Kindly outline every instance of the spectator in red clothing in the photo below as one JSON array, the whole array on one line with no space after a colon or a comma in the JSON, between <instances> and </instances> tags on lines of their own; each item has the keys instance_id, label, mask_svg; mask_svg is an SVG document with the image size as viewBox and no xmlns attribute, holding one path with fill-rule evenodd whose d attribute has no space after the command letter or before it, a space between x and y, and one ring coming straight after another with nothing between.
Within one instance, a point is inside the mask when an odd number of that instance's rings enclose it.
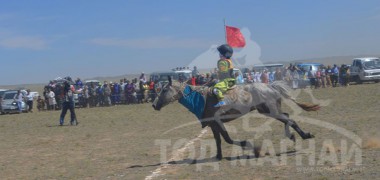
<instances>
[{"instance_id":1,"label":"spectator in red clothing","mask_svg":"<svg viewBox=\"0 0 380 180\"><path fill-rule=\"evenodd\" d=\"M264 70L263 71L260 78L261 78L261 82L267 84L269 83L269 77L266 69Z\"/></svg>"},{"instance_id":2,"label":"spectator in red clothing","mask_svg":"<svg viewBox=\"0 0 380 180\"><path fill-rule=\"evenodd\" d=\"M191 85L196 86L196 77L194 75L191 79Z\"/></svg>"}]
</instances>

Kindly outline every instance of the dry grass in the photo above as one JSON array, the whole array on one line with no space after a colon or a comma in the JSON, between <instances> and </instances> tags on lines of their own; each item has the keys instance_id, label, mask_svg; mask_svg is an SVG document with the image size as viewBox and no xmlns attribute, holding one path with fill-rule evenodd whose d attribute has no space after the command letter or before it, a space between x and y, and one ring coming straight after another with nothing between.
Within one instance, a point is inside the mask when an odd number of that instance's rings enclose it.
<instances>
[{"instance_id":1,"label":"dry grass","mask_svg":"<svg viewBox=\"0 0 380 180\"><path fill-rule=\"evenodd\" d=\"M143 179L160 166L161 151L159 146L155 144L156 140L165 140L171 143L168 147L166 155L170 158L172 154L174 144L184 139L188 141L198 136L201 129L194 116L176 102L158 112L153 111L150 104L84 109L76 109L80 125L57 127L60 112L37 112L25 114L4 115L0 116L0 179ZM380 107L380 84L364 84L342 88L313 90L312 94L317 100L326 99L331 101L329 105L322 108L318 113L312 112L302 112L299 116L295 116L293 110L288 107L284 107L305 131L309 131L316 135L315 142L319 152L325 139L330 139L332 143L327 149L332 153L336 153L340 157L340 140L345 137L334 131L309 124L301 117L314 118L347 129L363 138L362 150L363 166L362 170L346 172L336 170L316 172L298 173L294 154L300 153L282 152L279 147L283 143L288 143L288 151L294 150L293 144L285 140L283 126L280 122L274 121L267 126L260 127L270 119L263 117L249 116L242 120L237 120L228 124L231 137L235 139L245 139L252 140L256 147L260 147L264 139L272 140L276 153L288 154L287 164L274 166L269 163L259 166L250 165L248 161L244 166L236 156L247 154L247 151L241 152L233 152L240 149L222 142L224 158L218 165L218 170L214 171L211 160L200 158L202 142L195 142L193 147L198 164L191 164L191 152L184 153L184 160L168 167L166 175L160 176L156 179L229 179L233 178L242 179L299 179L303 178L318 179L333 178L356 179L370 179L378 178L379 160L379 139L364 138L364 133L370 137L378 133L380 125L378 114ZM202 139L206 142L212 142L205 151L208 157L214 154L212 133L208 132ZM312 99L306 92L301 92L298 98L306 102ZM296 135L297 141L302 142L303 147L307 147L309 141L302 141L300 137ZM191 122L195 123L185 127L168 131L173 128ZM305 161L308 157L308 153L303 153ZM324 166L334 168L334 165L327 164ZM270 155L263 153L261 159ZM66 117L66 124L68 124L69 113ZM350 146L353 141L347 140ZM256 157L249 160L257 161ZM200 165L201 171L196 170ZM249 130L256 128L254 132ZM185 160L190 157L190 161Z\"/></svg>"}]
</instances>

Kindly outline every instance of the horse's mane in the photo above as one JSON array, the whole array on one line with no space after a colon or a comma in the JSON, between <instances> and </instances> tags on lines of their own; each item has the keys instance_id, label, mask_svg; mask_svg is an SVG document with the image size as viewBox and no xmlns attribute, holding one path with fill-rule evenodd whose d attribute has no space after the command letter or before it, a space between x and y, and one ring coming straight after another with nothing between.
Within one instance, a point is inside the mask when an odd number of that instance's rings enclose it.
<instances>
[{"instance_id":1,"label":"horse's mane","mask_svg":"<svg viewBox=\"0 0 380 180\"><path fill-rule=\"evenodd\" d=\"M184 82L185 83L178 82L180 81L172 80L172 86L182 91L183 91L183 89L187 86L188 86L194 91L201 92L201 93L206 91L211 87L203 85L196 86L190 85Z\"/></svg>"}]
</instances>

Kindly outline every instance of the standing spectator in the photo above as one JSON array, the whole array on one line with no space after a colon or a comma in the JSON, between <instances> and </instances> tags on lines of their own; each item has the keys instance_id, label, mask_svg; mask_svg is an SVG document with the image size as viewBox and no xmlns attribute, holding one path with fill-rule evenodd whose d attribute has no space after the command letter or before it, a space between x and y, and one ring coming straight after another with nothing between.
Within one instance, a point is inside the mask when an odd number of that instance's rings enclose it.
<instances>
[{"instance_id":1,"label":"standing spectator","mask_svg":"<svg viewBox=\"0 0 380 180\"><path fill-rule=\"evenodd\" d=\"M265 68L261 74L260 79L262 84L263 83L268 84L269 82L269 77L266 69Z\"/></svg>"},{"instance_id":2,"label":"standing spectator","mask_svg":"<svg viewBox=\"0 0 380 180\"><path fill-rule=\"evenodd\" d=\"M316 88L322 87L321 86L322 82L321 77L321 71L320 67L319 67L315 74L316 80Z\"/></svg>"},{"instance_id":3,"label":"standing spectator","mask_svg":"<svg viewBox=\"0 0 380 180\"><path fill-rule=\"evenodd\" d=\"M20 114L21 112L22 114L22 104L24 97L21 91L22 90L18 90L16 95L15 95L14 99L17 103L18 109Z\"/></svg>"},{"instance_id":4,"label":"standing spectator","mask_svg":"<svg viewBox=\"0 0 380 180\"><path fill-rule=\"evenodd\" d=\"M270 83L274 82L275 78L274 77L274 73L276 72L270 71L268 77L269 75L269 83Z\"/></svg>"},{"instance_id":5,"label":"standing spectator","mask_svg":"<svg viewBox=\"0 0 380 180\"><path fill-rule=\"evenodd\" d=\"M310 66L310 68L308 72L306 73L308 73L308 77L310 82L310 87L311 89L313 85L315 89L316 88L316 84L315 80L316 82L315 75L312 71L312 66Z\"/></svg>"},{"instance_id":6,"label":"standing spectator","mask_svg":"<svg viewBox=\"0 0 380 180\"><path fill-rule=\"evenodd\" d=\"M332 85L333 87L337 87L338 80L339 76L339 69L335 63L334 66L332 69L332 77L331 75Z\"/></svg>"},{"instance_id":7,"label":"standing spectator","mask_svg":"<svg viewBox=\"0 0 380 180\"><path fill-rule=\"evenodd\" d=\"M347 77L348 67L344 64L342 64L340 70L340 75L341 85L343 86L347 86L348 84L348 77L347 79L348 75Z\"/></svg>"},{"instance_id":8,"label":"standing spectator","mask_svg":"<svg viewBox=\"0 0 380 180\"><path fill-rule=\"evenodd\" d=\"M244 78L237 72L236 71L234 75L237 83L238 84L244 84Z\"/></svg>"},{"instance_id":9,"label":"standing spectator","mask_svg":"<svg viewBox=\"0 0 380 180\"><path fill-rule=\"evenodd\" d=\"M64 96L62 105L62 109L60 117L60 121L59 122L61 127L64 123L64 118L67 112L67 110L70 110L71 118L70 124L73 125L78 125L78 121L77 121L75 112L74 107L75 106L74 101L74 97L73 95L74 93L70 87L70 85L68 81L65 81L64 86Z\"/></svg>"},{"instance_id":10,"label":"standing spectator","mask_svg":"<svg viewBox=\"0 0 380 180\"><path fill-rule=\"evenodd\" d=\"M144 83L148 82L147 81L146 77L144 72L142 72L139 78L139 80L143 82Z\"/></svg>"},{"instance_id":11,"label":"standing spectator","mask_svg":"<svg viewBox=\"0 0 380 180\"><path fill-rule=\"evenodd\" d=\"M181 83L185 82L185 76L184 78L183 74L179 73L181 74L178 74L178 81Z\"/></svg>"},{"instance_id":12,"label":"standing spectator","mask_svg":"<svg viewBox=\"0 0 380 180\"><path fill-rule=\"evenodd\" d=\"M295 67L296 66L292 66L290 72L290 76L292 83L292 88L294 89L298 89L299 87L299 79L300 79L298 71Z\"/></svg>"},{"instance_id":13,"label":"standing spectator","mask_svg":"<svg viewBox=\"0 0 380 180\"><path fill-rule=\"evenodd\" d=\"M104 103L106 106L110 106L111 104L110 95L111 97L111 90L107 82L108 81L105 81L103 86L104 96Z\"/></svg>"},{"instance_id":14,"label":"standing spectator","mask_svg":"<svg viewBox=\"0 0 380 180\"><path fill-rule=\"evenodd\" d=\"M328 87L332 86L331 79L332 74L332 70L330 65L328 65L326 71L326 86Z\"/></svg>"},{"instance_id":15,"label":"standing spectator","mask_svg":"<svg viewBox=\"0 0 380 180\"><path fill-rule=\"evenodd\" d=\"M196 86L196 76L192 76L191 81L191 85Z\"/></svg>"},{"instance_id":16,"label":"standing spectator","mask_svg":"<svg viewBox=\"0 0 380 180\"><path fill-rule=\"evenodd\" d=\"M57 109L61 109L61 100L63 96L63 90L62 92L63 86L60 84L56 84L53 90L54 94L55 94L56 102L56 107Z\"/></svg>"},{"instance_id":17,"label":"standing spectator","mask_svg":"<svg viewBox=\"0 0 380 180\"><path fill-rule=\"evenodd\" d=\"M282 73L280 68L276 68L276 71L274 77L275 75L275 81L279 81L283 80L283 78Z\"/></svg>"},{"instance_id":18,"label":"standing spectator","mask_svg":"<svg viewBox=\"0 0 380 180\"><path fill-rule=\"evenodd\" d=\"M321 80L322 88L325 88L326 86L326 69L323 65L321 68Z\"/></svg>"},{"instance_id":19,"label":"standing spectator","mask_svg":"<svg viewBox=\"0 0 380 180\"><path fill-rule=\"evenodd\" d=\"M45 100L42 99L41 96L38 96L37 101L37 107L38 111L44 110L45 108Z\"/></svg>"},{"instance_id":20,"label":"standing spectator","mask_svg":"<svg viewBox=\"0 0 380 180\"><path fill-rule=\"evenodd\" d=\"M350 82L350 70L349 66L346 65L346 86L349 86Z\"/></svg>"},{"instance_id":21,"label":"standing spectator","mask_svg":"<svg viewBox=\"0 0 380 180\"><path fill-rule=\"evenodd\" d=\"M136 90L135 81L132 81L132 83L128 83L125 89L126 91L126 104L134 104L136 99L135 93L136 95Z\"/></svg>"},{"instance_id":22,"label":"standing spectator","mask_svg":"<svg viewBox=\"0 0 380 180\"><path fill-rule=\"evenodd\" d=\"M80 78L77 78L76 82L75 80L75 84L79 89L82 88L83 88L83 83Z\"/></svg>"},{"instance_id":23,"label":"standing spectator","mask_svg":"<svg viewBox=\"0 0 380 180\"><path fill-rule=\"evenodd\" d=\"M147 104L149 101L149 87L147 83L145 83L143 84L144 92L144 100Z\"/></svg>"},{"instance_id":24,"label":"standing spectator","mask_svg":"<svg viewBox=\"0 0 380 180\"><path fill-rule=\"evenodd\" d=\"M137 103L140 104L138 103L143 103L143 99L145 99L144 96L144 88L143 83L141 80L139 83L139 90L137 92Z\"/></svg>"},{"instance_id":25,"label":"standing spectator","mask_svg":"<svg viewBox=\"0 0 380 180\"><path fill-rule=\"evenodd\" d=\"M114 83L111 81L109 85L111 92L110 97L111 105L115 105L115 100L116 98L114 90Z\"/></svg>"},{"instance_id":26,"label":"standing spectator","mask_svg":"<svg viewBox=\"0 0 380 180\"><path fill-rule=\"evenodd\" d=\"M308 84L306 83L308 78L308 72L303 68L302 68L299 75L300 75L300 82L299 80L300 84L300 88L306 88Z\"/></svg>"},{"instance_id":27,"label":"standing spectator","mask_svg":"<svg viewBox=\"0 0 380 180\"><path fill-rule=\"evenodd\" d=\"M34 112L32 111L33 107L34 95L30 93L30 89L28 89L27 92L27 97L26 95L27 98L28 112Z\"/></svg>"},{"instance_id":28,"label":"standing spectator","mask_svg":"<svg viewBox=\"0 0 380 180\"><path fill-rule=\"evenodd\" d=\"M47 110L50 110L49 99L49 89L50 87L49 86L45 86L44 88L43 95L45 101L46 107L47 105Z\"/></svg>"},{"instance_id":29,"label":"standing spectator","mask_svg":"<svg viewBox=\"0 0 380 180\"><path fill-rule=\"evenodd\" d=\"M196 77L200 74L196 66L194 66L192 72L192 77Z\"/></svg>"},{"instance_id":30,"label":"standing spectator","mask_svg":"<svg viewBox=\"0 0 380 180\"><path fill-rule=\"evenodd\" d=\"M90 108L96 106L95 102L96 96L95 86L91 81L91 83L87 90L88 92L89 97L88 98L88 103Z\"/></svg>"},{"instance_id":31,"label":"standing spectator","mask_svg":"<svg viewBox=\"0 0 380 180\"><path fill-rule=\"evenodd\" d=\"M83 100L82 105L85 109L86 107L87 109L89 100L90 95L89 92L88 87L89 86L85 85L82 91L83 96Z\"/></svg>"},{"instance_id":32,"label":"standing spectator","mask_svg":"<svg viewBox=\"0 0 380 180\"><path fill-rule=\"evenodd\" d=\"M50 86L48 95L49 101L50 110L54 110L56 109L55 105L56 107L56 103L55 94L52 89L52 86L51 88Z\"/></svg>"},{"instance_id":33,"label":"standing spectator","mask_svg":"<svg viewBox=\"0 0 380 180\"><path fill-rule=\"evenodd\" d=\"M261 81L261 77L260 79L261 75L261 74L258 70L257 73L254 69L253 72L255 72L254 78L254 82L256 83L260 83Z\"/></svg>"},{"instance_id":34,"label":"standing spectator","mask_svg":"<svg viewBox=\"0 0 380 180\"><path fill-rule=\"evenodd\" d=\"M115 83L113 87L114 96L115 98L114 97L115 104L119 104L121 99L119 98L121 98L120 94L122 90L121 85L120 85L117 83Z\"/></svg>"},{"instance_id":35,"label":"standing spectator","mask_svg":"<svg viewBox=\"0 0 380 180\"><path fill-rule=\"evenodd\" d=\"M247 83L253 83L253 79L251 75L251 72L248 72L246 73Z\"/></svg>"},{"instance_id":36,"label":"standing spectator","mask_svg":"<svg viewBox=\"0 0 380 180\"><path fill-rule=\"evenodd\" d=\"M102 85L100 84L97 88L96 92L97 100L96 104L100 103L99 104L99 106L104 106L104 90Z\"/></svg>"},{"instance_id":37,"label":"standing spectator","mask_svg":"<svg viewBox=\"0 0 380 180\"><path fill-rule=\"evenodd\" d=\"M155 89L155 85L154 81L150 81L149 88L149 95L152 102L154 102L154 101L156 97Z\"/></svg>"}]
</instances>

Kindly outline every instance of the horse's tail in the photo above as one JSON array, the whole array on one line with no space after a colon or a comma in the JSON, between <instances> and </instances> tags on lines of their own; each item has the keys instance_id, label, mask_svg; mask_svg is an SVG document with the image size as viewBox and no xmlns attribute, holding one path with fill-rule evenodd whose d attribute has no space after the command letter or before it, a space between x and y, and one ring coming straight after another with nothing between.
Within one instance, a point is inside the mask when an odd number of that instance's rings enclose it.
<instances>
[{"instance_id":1,"label":"horse's tail","mask_svg":"<svg viewBox=\"0 0 380 180\"><path fill-rule=\"evenodd\" d=\"M307 111L316 111L320 109L320 107L318 104L306 103L297 102L295 98L291 96L290 90L291 91L290 87L287 85L285 81L274 81L270 86L281 94L283 97L291 100L300 107L304 110Z\"/></svg>"},{"instance_id":2,"label":"horse's tail","mask_svg":"<svg viewBox=\"0 0 380 180\"><path fill-rule=\"evenodd\" d=\"M316 111L320 109L321 107L320 108L319 104L306 103L302 103L295 101L297 100L291 100L294 102L300 107L304 110L307 111Z\"/></svg>"}]
</instances>

